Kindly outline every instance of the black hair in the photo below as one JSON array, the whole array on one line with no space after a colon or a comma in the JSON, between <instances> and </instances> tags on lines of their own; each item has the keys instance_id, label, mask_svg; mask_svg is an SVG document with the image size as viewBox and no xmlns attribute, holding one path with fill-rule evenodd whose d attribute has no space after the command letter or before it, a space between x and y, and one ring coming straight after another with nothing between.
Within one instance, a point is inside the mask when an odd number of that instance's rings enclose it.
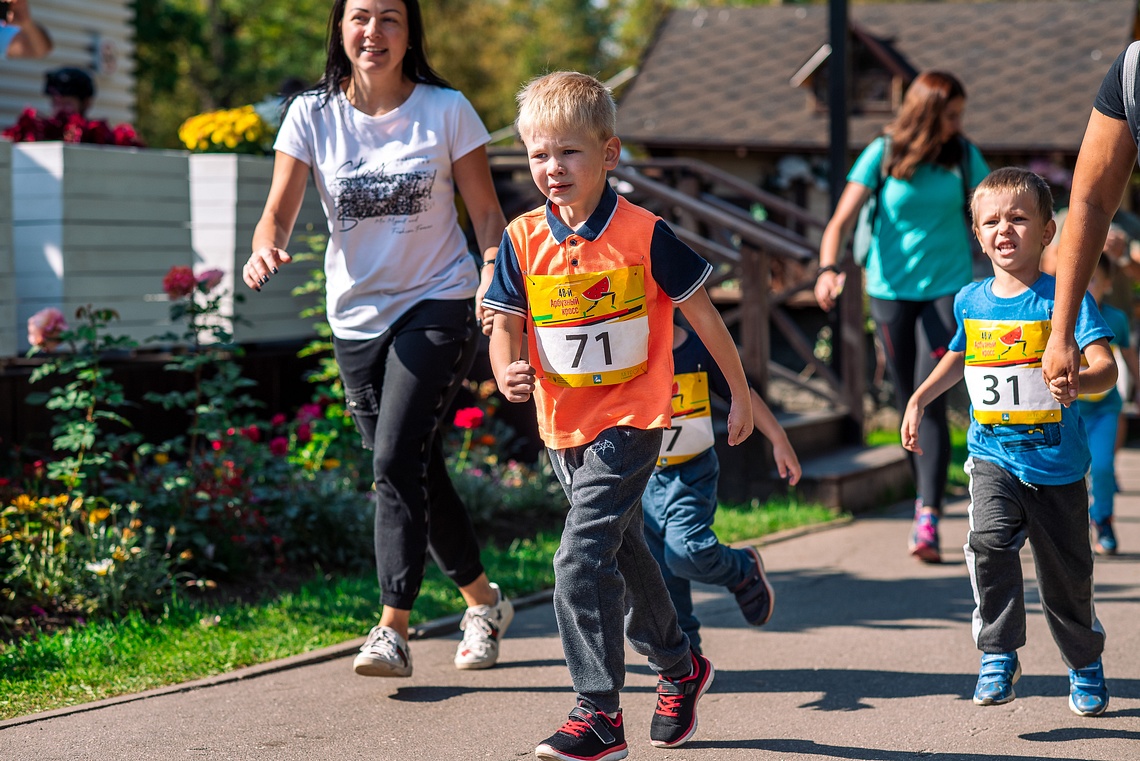
<instances>
[{"instance_id":1,"label":"black hair","mask_svg":"<svg viewBox=\"0 0 1140 761\"><path fill-rule=\"evenodd\" d=\"M341 27L348 0L335 0L330 13L328 25L326 66L323 75L316 85L306 91L323 94L322 106L338 91L343 81L352 76L352 66L345 51ZM402 73L409 80L416 83L455 89L429 65L426 53L426 41L422 13L418 0L402 0L405 7L408 26L409 48L405 53L402 63Z\"/></svg>"},{"instance_id":2,"label":"black hair","mask_svg":"<svg viewBox=\"0 0 1140 761\"><path fill-rule=\"evenodd\" d=\"M65 67L53 71L47 72L45 76L44 94L50 96L76 97L82 100L92 98L95 93L95 85L89 74L81 69L72 67Z\"/></svg>"}]
</instances>

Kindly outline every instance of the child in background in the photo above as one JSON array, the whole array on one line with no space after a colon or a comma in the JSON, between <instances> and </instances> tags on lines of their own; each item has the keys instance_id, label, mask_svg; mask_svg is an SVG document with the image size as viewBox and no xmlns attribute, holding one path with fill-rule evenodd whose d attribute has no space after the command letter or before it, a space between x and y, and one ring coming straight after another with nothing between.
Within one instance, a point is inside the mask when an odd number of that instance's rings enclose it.
<instances>
[{"instance_id":1,"label":"child in background","mask_svg":"<svg viewBox=\"0 0 1140 761\"><path fill-rule=\"evenodd\" d=\"M1085 475L1091 461L1083 422L1077 406L1068 406L1068 389L1044 384L1041 368L1055 297L1055 279L1039 271L1042 250L1055 234L1049 185L1037 175L1019 168L1003 168L992 173L976 188L971 203L975 232L994 267L994 277L964 287L955 298L954 311L958 326L948 352L908 402L901 427L903 447L918 452L917 435L925 406L965 377L973 415L968 433L969 533L964 550L976 601L972 630L982 659L973 703L980 705L1004 704L1015 698L1014 685L1021 673L1017 650L1025 644L1026 622L1020 551L1028 538L1033 551L1041 603L1053 637L1070 671L1070 710L1085 717L1104 713L1109 701L1101 660L1105 636L1093 607L1093 555L1087 536ZM1087 293L1077 321L1076 339L1089 364L1079 372L1080 389L1089 392L1106 391L1116 382L1116 366L1109 344L1112 333Z\"/></svg>"},{"instance_id":2,"label":"child in background","mask_svg":"<svg viewBox=\"0 0 1140 761\"><path fill-rule=\"evenodd\" d=\"M731 390L728 443L736 446L752 432L748 385L733 341L703 287L712 266L676 238L662 219L616 195L606 176L618 163L621 142L615 135L616 108L610 91L593 77L571 72L555 72L532 81L520 92L517 128L528 154L532 178L548 200L544 207L522 215L509 224L495 261L494 279L482 303L496 312L488 351L499 390L513 403L535 397L540 433L570 504L555 561L555 616L577 698L567 721L535 749L538 759L616 761L628 755L620 698L625 676L625 636L659 676L649 742L668 749L687 742L697 729L696 704L714 679L710 660L694 652L678 623L659 569L644 540L641 499L671 416L673 305L678 305L725 375Z\"/></svg>"},{"instance_id":3,"label":"child in background","mask_svg":"<svg viewBox=\"0 0 1140 761\"><path fill-rule=\"evenodd\" d=\"M775 595L758 552L754 547L736 549L720 543L712 529L717 506L718 460L714 447L710 392L727 399L732 391L697 336L674 324L673 350L674 384L671 428L665 433L657 465L643 495L646 540L660 567L681 627L696 652L700 652L700 622L694 614L690 581L725 587L733 593L748 624L762 627L772 616ZM750 390L754 427L772 442L774 462L781 477L796 485L801 475L800 464L786 434L755 389Z\"/></svg>"},{"instance_id":4,"label":"child in background","mask_svg":"<svg viewBox=\"0 0 1140 761\"><path fill-rule=\"evenodd\" d=\"M1114 464L1117 435L1123 403L1121 395L1115 385L1103 393L1081 393L1078 406L1087 433L1091 457L1090 520L1096 535L1094 550L1100 555L1115 555L1119 549L1113 527L1114 498L1117 487ZM1087 290L1095 300L1105 321L1114 334L1111 345L1119 349L1133 380L1137 377L1137 354L1130 348L1129 323L1126 313L1105 302L1105 297L1111 293L1112 266L1108 256L1101 255Z\"/></svg>"}]
</instances>

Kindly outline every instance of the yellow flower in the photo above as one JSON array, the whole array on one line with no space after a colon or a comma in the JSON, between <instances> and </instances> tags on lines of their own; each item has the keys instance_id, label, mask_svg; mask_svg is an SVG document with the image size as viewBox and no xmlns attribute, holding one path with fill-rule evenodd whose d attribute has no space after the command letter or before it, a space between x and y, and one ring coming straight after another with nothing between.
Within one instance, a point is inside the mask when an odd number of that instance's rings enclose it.
<instances>
[{"instance_id":1,"label":"yellow flower","mask_svg":"<svg viewBox=\"0 0 1140 761\"><path fill-rule=\"evenodd\" d=\"M327 470L332 470L341 467L341 461L336 458L326 458L322 464L323 468Z\"/></svg>"},{"instance_id":2,"label":"yellow flower","mask_svg":"<svg viewBox=\"0 0 1140 761\"><path fill-rule=\"evenodd\" d=\"M113 560L118 562L122 562L126 560L128 556L121 548L117 546L113 548L112 556Z\"/></svg>"},{"instance_id":3,"label":"yellow flower","mask_svg":"<svg viewBox=\"0 0 1140 761\"><path fill-rule=\"evenodd\" d=\"M85 568L89 571L99 576L105 576L109 573L113 566L113 561L110 557L97 562L90 562L85 564Z\"/></svg>"},{"instance_id":4,"label":"yellow flower","mask_svg":"<svg viewBox=\"0 0 1140 761\"><path fill-rule=\"evenodd\" d=\"M98 508L91 511L88 516L88 520L89 524L94 525L108 518L112 512L107 508Z\"/></svg>"},{"instance_id":5,"label":"yellow flower","mask_svg":"<svg viewBox=\"0 0 1140 761\"><path fill-rule=\"evenodd\" d=\"M154 462L159 465L164 465L168 464L170 459L168 454L161 452L154 454Z\"/></svg>"}]
</instances>

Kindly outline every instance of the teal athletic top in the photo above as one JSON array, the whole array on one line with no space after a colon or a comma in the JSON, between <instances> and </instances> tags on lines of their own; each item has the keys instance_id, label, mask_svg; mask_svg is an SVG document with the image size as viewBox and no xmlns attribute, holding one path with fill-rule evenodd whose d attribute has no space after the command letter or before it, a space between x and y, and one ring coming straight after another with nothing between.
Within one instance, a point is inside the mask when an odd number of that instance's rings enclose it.
<instances>
[{"instance_id":1,"label":"teal athletic top","mask_svg":"<svg viewBox=\"0 0 1140 761\"><path fill-rule=\"evenodd\" d=\"M1123 405L1123 400L1117 387L1113 386L1106 394L1098 395L1091 399L1082 394L1078 399L1078 403L1081 415L1085 417L1104 415L1116 415L1121 412ZM1127 315L1122 311L1108 304L1102 304L1099 308L1102 317L1114 334L1114 338L1110 342L1111 346L1118 348L1122 351L1128 351L1130 346L1130 333Z\"/></svg>"},{"instance_id":2,"label":"teal athletic top","mask_svg":"<svg viewBox=\"0 0 1140 761\"><path fill-rule=\"evenodd\" d=\"M973 280L970 241L964 211L963 191L959 168L921 163L909 182L886 176L882 184L872 239L866 265L866 292L872 297L885 300L928 301L956 292ZM880 183L881 164L886 144L885 138L879 137L860 154L846 179L874 190ZM969 153L969 187L974 187L989 174L989 169L979 150L967 142Z\"/></svg>"}]
</instances>

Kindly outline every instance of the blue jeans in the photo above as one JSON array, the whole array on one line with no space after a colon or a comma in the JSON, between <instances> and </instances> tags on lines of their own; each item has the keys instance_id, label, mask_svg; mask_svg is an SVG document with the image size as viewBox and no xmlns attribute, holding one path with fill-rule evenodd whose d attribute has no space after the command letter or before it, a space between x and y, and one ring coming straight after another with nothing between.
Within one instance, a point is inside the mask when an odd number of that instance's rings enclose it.
<instances>
[{"instance_id":1,"label":"blue jeans","mask_svg":"<svg viewBox=\"0 0 1140 761\"><path fill-rule=\"evenodd\" d=\"M570 502L561 542L554 559L555 578L554 609L566 660L578 696L606 713L618 712L625 675L625 635L634 651L646 657L653 670L672 679L690 674L689 642L679 627L658 565L646 546L640 499L661 447L662 429L607 428L589 445L550 451L552 466Z\"/></svg>"},{"instance_id":2,"label":"blue jeans","mask_svg":"<svg viewBox=\"0 0 1140 761\"><path fill-rule=\"evenodd\" d=\"M1103 523L1113 516L1116 485L1114 469L1115 445L1119 420L1119 412L1114 410L1105 414L1087 415L1082 414L1091 456L1090 518L1096 523Z\"/></svg>"},{"instance_id":3,"label":"blue jeans","mask_svg":"<svg viewBox=\"0 0 1140 761\"><path fill-rule=\"evenodd\" d=\"M651 552L660 565L670 597L677 611L680 626L695 648L700 645L699 620L694 616L690 582L694 581L732 589L741 583L753 569L754 562L750 553L721 544L712 529L717 504L716 497L719 474L719 462L714 449L682 464L654 471L645 490L643 501L646 540Z\"/></svg>"}]
</instances>

